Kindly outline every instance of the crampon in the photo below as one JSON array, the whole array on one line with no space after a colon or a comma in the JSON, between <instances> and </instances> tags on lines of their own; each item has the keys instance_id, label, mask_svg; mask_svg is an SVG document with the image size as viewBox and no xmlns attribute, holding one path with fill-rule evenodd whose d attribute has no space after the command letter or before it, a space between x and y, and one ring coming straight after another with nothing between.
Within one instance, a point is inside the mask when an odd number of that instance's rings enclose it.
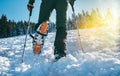
<instances>
[{"instance_id":1,"label":"crampon","mask_svg":"<svg viewBox=\"0 0 120 76\"><path fill-rule=\"evenodd\" d=\"M46 21L47 22L43 22L38 28L34 36L31 34L30 35L33 39L33 50L34 54L40 54L44 44L45 37L47 36L49 27L49 23Z\"/></svg>"}]
</instances>

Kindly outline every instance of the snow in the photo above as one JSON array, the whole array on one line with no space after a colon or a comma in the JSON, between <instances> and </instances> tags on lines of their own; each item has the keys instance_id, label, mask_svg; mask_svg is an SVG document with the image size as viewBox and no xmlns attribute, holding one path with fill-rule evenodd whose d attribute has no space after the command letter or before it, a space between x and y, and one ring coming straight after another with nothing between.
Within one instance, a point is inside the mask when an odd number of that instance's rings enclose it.
<instances>
[{"instance_id":1,"label":"snow","mask_svg":"<svg viewBox=\"0 0 120 76\"><path fill-rule=\"evenodd\" d=\"M0 55L0 73L1 75L2 71L8 71L9 70L10 62L8 58L4 57L1 57Z\"/></svg>"},{"instance_id":2,"label":"snow","mask_svg":"<svg viewBox=\"0 0 120 76\"><path fill-rule=\"evenodd\" d=\"M103 27L99 28L83 29L79 30L80 33L80 38L79 38L77 31L78 30L74 30L68 31L67 42L67 56L62 58L56 62L52 62L54 61L54 46L55 33L49 33L47 37L46 38L44 48L43 47L42 52L38 57L38 55L34 55L32 49L32 40L29 36L27 40L27 45L25 51L24 61L22 64L22 55L23 51L24 41L25 36L21 36L8 38L0 39L0 76L120 76L120 45L119 40L120 36L118 31L118 27L117 29L114 29L110 27ZM79 43L79 41L81 37L82 44L84 51L83 53L82 51Z\"/></svg>"},{"instance_id":3,"label":"snow","mask_svg":"<svg viewBox=\"0 0 120 76\"><path fill-rule=\"evenodd\" d=\"M15 71L20 72L20 71L24 72L28 70L30 67L30 65L27 65L23 63L19 66L21 67L17 67L16 66Z\"/></svg>"}]
</instances>

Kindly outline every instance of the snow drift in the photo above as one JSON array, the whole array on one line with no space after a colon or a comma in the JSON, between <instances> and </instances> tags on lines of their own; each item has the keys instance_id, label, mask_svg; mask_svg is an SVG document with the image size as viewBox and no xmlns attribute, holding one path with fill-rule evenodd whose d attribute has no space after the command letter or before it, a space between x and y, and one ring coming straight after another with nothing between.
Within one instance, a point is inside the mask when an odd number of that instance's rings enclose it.
<instances>
[{"instance_id":1,"label":"snow drift","mask_svg":"<svg viewBox=\"0 0 120 76\"><path fill-rule=\"evenodd\" d=\"M24 60L25 60L24 63L21 62L22 58L22 56L24 41L25 36L12 37L10 38L0 39L0 76L120 76L120 53L119 46L120 48L119 39L119 34L116 29L105 27L101 27L103 28L99 28L85 29L79 30L83 48L84 48L84 52L81 50L79 42L79 38L77 34L77 30L74 30L68 31L67 44L67 56L62 58L56 62L53 62L54 58L54 53L53 49L54 49L53 45L55 36L55 33L49 33L45 41L45 44L41 54L39 56L37 55L34 56L32 49L32 43L31 45L32 40L29 36L27 42L27 43Z\"/></svg>"}]
</instances>

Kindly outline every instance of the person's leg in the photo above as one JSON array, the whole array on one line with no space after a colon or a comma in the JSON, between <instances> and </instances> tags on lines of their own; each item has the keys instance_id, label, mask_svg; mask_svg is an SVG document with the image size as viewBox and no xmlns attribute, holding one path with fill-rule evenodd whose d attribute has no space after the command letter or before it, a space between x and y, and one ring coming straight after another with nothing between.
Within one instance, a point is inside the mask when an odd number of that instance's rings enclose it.
<instances>
[{"instance_id":1,"label":"person's leg","mask_svg":"<svg viewBox=\"0 0 120 76\"><path fill-rule=\"evenodd\" d=\"M35 27L35 31L39 26L40 24L46 21L48 21L52 11L54 7L53 4L54 6L54 0L42 0L40 7L39 17L38 22Z\"/></svg>"},{"instance_id":2,"label":"person's leg","mask_svg":"<svg viewBox=\"0 0 120 76\"><path fill-rule=\"evenodd\" d=\"M33 50L35 54L40 54L42 48L44 44L44 40L46 35L47 37L48 29L49 26L47 20L48 22L51 13L53 9L54 1L55 0L42 0L42 2L40 8L39 18L38 22L35 27L36 32L35 33L34 37L33 38L33 49L35 50Z\"/></svg>"},{"instance_id":3,"label":"person's leg","mask_svg":"<svg viewBox=\"0 0 120 76\"><path fill-rule=\"evenodd\" d=\"M56 3L56 26L57 24L56 29L57 29L56 34L54 45L55 49L54 47L54 53L56 56L55 55L56 59L62 58L60 57L66 56L66 38L67 34L66 27L66 23L67 13L66 15L67 11L67 7L68 5L67 0L57 0Z\"/></svg>"}]
</instances>

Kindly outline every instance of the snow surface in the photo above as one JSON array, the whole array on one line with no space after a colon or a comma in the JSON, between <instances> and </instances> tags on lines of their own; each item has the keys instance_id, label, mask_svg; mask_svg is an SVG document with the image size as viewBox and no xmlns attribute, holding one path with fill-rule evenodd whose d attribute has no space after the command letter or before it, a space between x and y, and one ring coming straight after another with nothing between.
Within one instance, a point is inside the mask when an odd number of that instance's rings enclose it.
<instances>
[{"instance_id":1,"label":"snow surface","mask_svg":"<svg viewBox=\"0 0 120 76\"><path fill-rule=\"evenodd\" d=\"M68 31L67 44L67 56L62 58L56 62L51 62L55 59L54 58L53 52L54 54L53 48L54 50L53 43L54 43L55 33L49 33L45 41L45 45L42 51L42 53L38 56L39 55L34 55L32 49L32 43L31 45L32 40L29 36L27 42L27 43L24 60L24 63L22 63L22 56L24 41L25 36L12 37L10 38L0 39L0 76L120 76L120 47L119 38L120 36L116 29L115 29L108 27L101 27L103 28L99 28L85 29L79 30L83 48L84 50L84 52L81 50L79 42L79 37L77 31L77 30Z\"/></svg>"}]
</instances>

